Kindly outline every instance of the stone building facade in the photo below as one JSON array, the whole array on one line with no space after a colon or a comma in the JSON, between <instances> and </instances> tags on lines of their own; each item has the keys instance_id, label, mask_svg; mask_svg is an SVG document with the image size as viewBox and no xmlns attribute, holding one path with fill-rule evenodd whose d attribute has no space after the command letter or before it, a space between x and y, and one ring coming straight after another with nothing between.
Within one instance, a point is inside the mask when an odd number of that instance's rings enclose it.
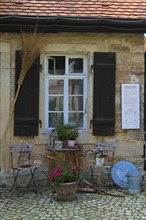
<instances>
[{"instance_id":1,"label":"stone building facade","mask_svg":"<svg viewBox=\"0 0 146 220\"><path fill-rule=\"evenodd\" d=\"M87 124L85 132L80 134L77 139L78 144L82 145L84 149L90 149L94 147L96 142L105 142L116 146L116 150L115 154L116 158L127 159L131 161L138 161L142 162L143 150L144 99L144 38L143 34L113 33L66 33L46 34L48 38L48 43L40 54L40 62L41 66L40 73L39 114L39 118L42 122L42 126L40 127L38 136L30 137L13 136L13 127L14 123L12 118L8 131L5 137L3 135L7 122L12 101L14 97L15 85L15 50L21 50L20 33L0 33L0 111L0 133L1 137L0 146L0 161L1 173L2 175L10 171L10 164L8 146L9 144L21 142L21 140L25 140L33 144L34 153L38 154L38 160L43 161L40 156L40 152L45 152L49 142L49 135L45 129L45 111L44 113L45 103L44 91L45 85L45 57L51 53L61 53L83 55L87 57L87 95L88 99L86 117ZM116 55L116 69L115 92L115 134L112 136L101 136L93 135L92 132L93 126L89 124L93 117L93 73L92 69L93 63L93 56L94 52L114 52ZM130 84L135 83L140 85L140 129L122 129L121 120L122 122L121 99L121 84L126 83ZM82 157L80 161L82 168L88 166L88 160Z\"/></svg>"}]
</instances>

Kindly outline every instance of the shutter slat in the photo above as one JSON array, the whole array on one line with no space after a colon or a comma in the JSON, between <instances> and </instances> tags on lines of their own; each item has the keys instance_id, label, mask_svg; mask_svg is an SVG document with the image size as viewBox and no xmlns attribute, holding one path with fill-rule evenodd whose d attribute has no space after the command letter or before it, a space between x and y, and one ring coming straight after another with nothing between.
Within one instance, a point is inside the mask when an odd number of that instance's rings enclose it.
<instances>
[{"instance_id":1,"label":"shutter slat","mask_svg":"<svg viewBox=\"0 0 146 220\"><path fill-rule=\"evenodd\" d=\"M14 135L17 136L34 136L38 135L38 128L39 118L38 120L39 106L39 56L34 62L26 75L26 76L21 87L15 107L14 116ZM21 69L21 53L20 51L16 51L16 64L15 69L16 67L15 82L15 86L17 89L17 84L19 76Z\"/></svg>"},{"instance_id":2,"label":"shutter slat","mask_svg":"<svg viewBox=\"0 0 146 220\"><path fill-rule=\"evenodd\" d=\"M94 55L94 81L93 102L93 135L107 136L114 135L115 125L115 76L116 58L115 53L109 53L95 52Z\"/></svg>"},{"instance_id":3,"label":"shutter slat","mask_svg":"<svg viewBox=\"0 0 146 220\"><path fill-rule=\"evenodd\" d=\"M108 124L114 123L115 120L110 118L105 118L107 119L103 118L105 119L101 118L94 118L94 123L97 124L105 124L103 123Z\"/></svg>"},{"instance_id":4,"label":"shutter slat","mask_svg":"<svg viewBox=\"0 0 146 220\"><path fill-rule=\"evenodd\" d=\"M100 68L98 69L102 68L100 69L110 68L108 69L112 68L115 68L115 65L111 64L104 64L104 67L102 63L98 64L96 66L96 64L93 66L96 68Z\"/></svg>"}]
</instances>

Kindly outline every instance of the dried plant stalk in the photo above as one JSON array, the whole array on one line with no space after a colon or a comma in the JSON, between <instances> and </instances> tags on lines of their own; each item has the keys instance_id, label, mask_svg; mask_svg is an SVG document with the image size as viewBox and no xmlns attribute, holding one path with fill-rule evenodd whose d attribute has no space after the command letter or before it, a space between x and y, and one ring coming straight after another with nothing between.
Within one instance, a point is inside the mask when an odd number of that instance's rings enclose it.
<instances>
[{"instance_id":1,"label":"dried plant stalk","mask_svg":"<svg viewBox=\"0 0 146 220\"><path fill-rule=\"evenodd\" d=\"M48 41L48 39L42 34L37 33L36 29L31 33L25 33L21 32L21 36L22 52L22 63L20 75L17 83L18 85L14 99L11 107L8 119L4 133L3 137L5 137L7 133L12 117L17 99L19 94L20 89L23 82L27 73L34 61L39 55L42 48L43 48L47 45Z\"/></svg>"}]
</instances>

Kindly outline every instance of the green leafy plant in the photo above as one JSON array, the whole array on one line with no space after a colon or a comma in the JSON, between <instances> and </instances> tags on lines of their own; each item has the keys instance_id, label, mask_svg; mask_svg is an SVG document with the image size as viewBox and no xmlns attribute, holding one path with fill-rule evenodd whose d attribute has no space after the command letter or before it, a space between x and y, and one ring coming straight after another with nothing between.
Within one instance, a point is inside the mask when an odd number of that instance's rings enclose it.
<instances>
[{"instance_id":1,"label":"green leafy plant","mask_svg":"<svg viewBox=\"0 0 146 220\"><path fill-rule=\"evenodd\" d=\"M58 135L58 139L62 141L69 140L75 140L78 135L78 131L77 127L73 126L69 124L61 124L63 125L59 125L56 129Z\"/></svg>"},{"instance_id":2,"label":"green leafy plant","mask_svg":"<svg viewBox=\"0 0 146 220\"><path fill-rule=\"evenodd\" d=\"M76 127L73 127L69 129L68 130L67 134L68 140L75 140L76 139L78 135L78 131Z\"/></svg>"},{"instance_id":3,"label":"green leafy plant","mask_svg":"<svg viewBox=\"0 0 146 220\"><path fill-rule=\"evenodd\" d=\"M78 181L80 176L80 168L78 166L68 165L58 165L58 166L52 169L51 170L49 173L49 177L50 177L54 185L55 183L56 185L60 183L66 183Z\"/></svg>"},{"instance_id":4,"label":"green leafy plant","mask_svg":"<svg viewBox=\"0 0 146 220\"><path fill-rule=\"evenodd\" d=\"M69 125L63 124L61 125L59 125L56 129L58 135L58 139L61 141L64 141L68 139L68 133Z\"/></svg>"}]
</instances>

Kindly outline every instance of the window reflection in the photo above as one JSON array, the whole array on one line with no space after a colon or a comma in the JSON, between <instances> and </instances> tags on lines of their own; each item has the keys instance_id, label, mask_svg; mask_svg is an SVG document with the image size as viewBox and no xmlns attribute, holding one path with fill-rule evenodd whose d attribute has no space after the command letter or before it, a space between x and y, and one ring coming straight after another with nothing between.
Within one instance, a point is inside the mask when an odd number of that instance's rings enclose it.
<instances>
[{"instance_id":1,"label":"window reflection","mask_svg":"<svg viewBox=\"0 0 146 220\"><path fill-rule=\"evenodd\" d=\"M83 73L83 59L81 58L69 58L69 73Z\"/></svg>"},{"instance_id":2,"label":"window reflection","mask_svg":"<svg viewBox=\"0 0 146 220\"><path fill-rule=\"evenodd\" d=\"M64 81L62 80L49 80L49 94L63 94L64 88Z\"/></svg>"},{"instance_id":3,"label":"window reflection","mask_svg":"<svg viewBox=\"0 0 146 220\"><path fill-rule=\"evenodd\" d=\"M49 99L49 111L63 111L63 97L59 96L55 96L55 97L50 96Z\"/></svg>"},{"instance_id":4,"label":"window reflection","mask_svg":"<svg viewBox=\"0 0 146 220\"><path fill-rule=\"evenodd\" d=\"M63 123L63 113L49 113L49 125L47 126L51 127L55 127L58 126L58 125Z\"/></svg>"},{"instance_id":5,"label":"window reflection","mask_svg":"<svg viewBox=\"0 0 146 220\"><path fill-rule=\"evenodd\" d=\"M82 113L76 112L72 113L69 113L69 124L71 124L75 126L82 127L83 127L83 113L81 112Z\"/></svg>"},{"instance_id":6,"label":"window reflection","mask_svg":"<svg viewBox=\"0 0 146 220\"><path fill-rule=\"evenodd\" d=\"M72 96L70 97L69 98L69 111L82 111L83 109L83 97L81 96Z\"/></svg>"},{"instance_id":7,"label":"window reflection","mask_svg":"<svg viewBox=\"0 0 146 220\"><path fill-rule=\"evenodd\" d=\"M78 79L80 80L69 80L69 94L75 94L82 95L83 93L83 80L81 79L82 80Z\"/></svg>"}]
</instances>

